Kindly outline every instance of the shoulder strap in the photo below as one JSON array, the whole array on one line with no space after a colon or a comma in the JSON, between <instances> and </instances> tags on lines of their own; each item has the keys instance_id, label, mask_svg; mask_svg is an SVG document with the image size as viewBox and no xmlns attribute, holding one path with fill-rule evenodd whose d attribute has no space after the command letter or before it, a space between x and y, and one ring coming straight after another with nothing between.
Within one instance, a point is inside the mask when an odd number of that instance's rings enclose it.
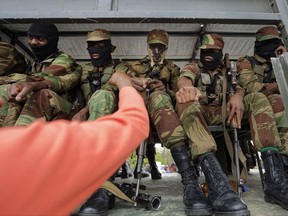
<instances>
[{"instance_id":1,"label":"shoulder strap","mask_svg":"<svg viewBox=\"0 0 288 216\"><path fill-rule=\"evenodd\" d=\"M117 197L121 199L131 203L136 203L132 200L119 189L116 185L109 181L105 181L103 185L100 187L105 189L107 190L113 194Z\"/></svg>"}]
</instances>

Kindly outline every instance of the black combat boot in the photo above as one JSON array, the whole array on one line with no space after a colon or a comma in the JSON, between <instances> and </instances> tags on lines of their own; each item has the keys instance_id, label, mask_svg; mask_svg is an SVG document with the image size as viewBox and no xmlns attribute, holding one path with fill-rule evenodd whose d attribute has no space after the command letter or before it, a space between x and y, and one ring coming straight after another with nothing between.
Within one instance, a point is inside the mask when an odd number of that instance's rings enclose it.
<instances>
[{"instance_id":1,"label":"black combat boot","mask_svg":"<svg viewBox=\"0 0 288 216\"><path fill-rule=\"evenodd\" d=\"M286 174L286 177L288 177L288 155L285 154L281 154L282 162L283 162L284 170Z\"/></svg>"},{"instance_id":2,"label":"black combat boot","mask_svg":"<svg viewBox=\"0 0 288 216\"><path fill-rule=\"evenodd\" d=\"M78 213L77 212L77 216L107 216L108 214L108 209L110 209L114 208L115 204L115 196L107 190L102 188L101 188L96 191L96 192L92 194L88 200L81 206ZM109 180L110 182L114 181L114 176L112 176Z\"/></svg>"},{"instance_id":3,"label":"black combat boot","mask_svg":"<svg viewBox=\"0 0 288 216\"><path fill-rule=\"evenodd\" d=\"M274 204L277 204L281 206L285 209L288 209L288 184L287 173L285 173L284 168L283 159L282 161L281 155L278 151L268 150L266 151L261 153L261 156L264 163L265 172L264 177L264 198L266 202Z\"/></svg>"},{"instance_id":4,"label":"black combat boot","mask_svg":"<svg viewBox=\"0 0 288 216\"><path fill-rule=\"evenodd\" d=\"M125 162L121 167L121 173L118 175L122 178L120 179L125 179L133 176L133 175L132 171L131 171L129 166L125 160Z\"/></svg>"},{"instance_id":5,"label":"black combat boot","mask_svg":"<svg viewBox=\"0 0 288 216\"><path fill-rule=\"evenodd\" d=\"M181 175L182 179L182 183L184 187L183 196L183 202L185 206L185 214L189 216L212 215L213 213L212 207L209 201L205 196L198 182L198 177L196 174L195 168L192 166L192 162L188 154L187 147L184 145L178 146L172 149L171 148L171 153L174 160L178 169L178 171Z\"/></svg>"},{"instance_id":6,"label":"black combat boot","mask_svg":"<svg viewBox=\"0 0 288 216\"><path fill-rule=\"evenodd\" d=\"M150 176L150 174L146 171L142 169L141 172L141 178L145 178ZM134 175L134 179L137 179L137 175L138 176L136 168L135 168L133 173Z\"/></svg>"},{"instance_id":7,"label":"black combat boot","mask_svg":"<svg viewBox=\"0 0 288 216\"><path fill-rule=\"evenodd\" d=\"M151 178L154 180L161 179L162 177L162 176L158 169L155 158L156 152L155 145L153 144L148 144L146 147L146 156L149 162L151 171Z\"/></svg>"},{"instance_id":8,"label":"black combat boot","mask_svg":"<svg viewBox=\"0 0 288 216\"><path fill-rule=\"evenodd\" d=\"M213 153L207 153L199 157L199 162L202 170L205 176L206 181L208 185L209 193L209 197L212 204L215 216L224 216L222 215L229 216L249 216L250 212L247 208L247 206L239 196L236 192L233 191L230 185L227 177L224 173L218 161Z\"/></svg>"},{"instance_id":9,"label":"black combat boot","mask_svg":"<svg viewBox=\"0 0 288 216\"><path fill-rule=\"evenodd\" d=\"M105 189L101 188L100 188L82 205L77 215L80 216L104 216L108 215L108 209L112 209L115 205L115 196Z\"/></svg>"}]
</instances>

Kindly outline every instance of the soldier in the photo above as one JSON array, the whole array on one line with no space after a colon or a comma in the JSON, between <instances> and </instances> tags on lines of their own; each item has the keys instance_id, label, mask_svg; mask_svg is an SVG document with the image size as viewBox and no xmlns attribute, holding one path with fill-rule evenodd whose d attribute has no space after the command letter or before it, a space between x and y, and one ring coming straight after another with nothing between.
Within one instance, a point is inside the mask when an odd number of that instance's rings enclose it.
<instances>
[{"instance_id":1,"label":"soldier","mask_svg":"<svg viewBox=\"0 0 288 216\"><path fill-rule=\"evenodd\" d=\"M271 203L277 203L287 210L288 206L288 181L287 177L288 173L288 120L285 114L285 111L282 99L280 94L270 58L281 54L287 51L276 27L272 26L267 26L259 29L256 33L256 39L254 49L254 56L247 56L239 58L237 64L237 68L239 79L239 84L245 89L247 93L254 92L261 92L266 95L272 107L274 112L279 135L281 142L279 145L271 146L270 145L256 146L260 149L266 172L265 173L264 189L265 197L265 201Z\"/></svg>"},{"instance_id":2,"label":"soldier","mask_svg":"<svg viewBox=\"0 0 288 216\"><path fill-rule=\"evenodd\" d=\"M5 106L0 109L0 122L1 126L16 126L27 125L40 118L49 121L56 119L67 119L71 118L72 100L69 101L70 91L79 84L81 76L81 67L68 55L58 50L58 43L59 35L57 27L52 24L39 24L32 24L28 31L28 43L35 57L35 61L30 66L31 69L22 81L6 85L2 85L0 89L0 95L4 96L5 100L9 100L8 106Z\"/></svg>"},{"instance_id":3,"label":"soldier","mask_svg":"<svg viewBox=\"0 0 288 216\"><path fill-rule=\"evenodd\" d=\"M250 211L248 210L247 206L238 195L232 189L229 182L214 154L217 148L214 138L209 130L208 125L218 125L222 124L222 104L225 100L228 90L223 88L226 78L225 74L226 68L223 62L223 52L224 42L222 36L215 34L204 35L200 49L200 60L198 63L194 62L187 64L181 72L178 82L178 86L179 90L176 94L177 102L177 110L185 132L188 137L191 151L192 159L200 164L205 176L209 191L209 198L212 204L215 215L250 215ZM266 141L262 134L266 132L266 138L275 137L273 132L277 133L272 110L264 94L258 93L252 94L245 96L242 87L236 86L235 93L226 104L228 113L228 123L232 122L235 115L238 127L240 128L243 114L249 115L250 125L256 135L252 138L258 142ZM256 127L262 121L269 122L269 128L261 129ZM186 151L186 149L179 149L179 151ZM226 109L224 109L224 115L226 115Z\"/></svg>"},{"instance_id":4,"label":"soldier","mask_svg":"<svg viewBox=\"0 0 288 216\"><path fill-rule=\"evenodd\" d=\"M177 90L177 80L180 72L179 67L166 59L166 54L168 47L168 35L166 31L161 29L154 29L148 33L147 40L147 44L148 56L138 61L133 62L129 64L128 63L122 64L122 70L132 76L132 84L145 99L148 112L152 122L156 129L161 143L166 147L171 150L171 153L182 177L182 183L184 187L183 200L186 215L212 215L212 207L208 200L204 195L198 183L197 178L190 160L186 146L186 137L180 121L174 109L175 98L175 94Z\"/></svg>"},{"instance_id":5,"label":"soldier","mask_svg":"<svg viewBox=\"0 0 288 216\"><path fill-rule=\"evenodd\" d=\"M20 73L25 73L26 70L28 66L27 62L23 54L22 54L12 45L8 43L4 42L0 42L0 85L9 83L8 79L13 79L10 77L15 75L14 74ZM3 77L6 76L5 78Z\"/></svg>"},{"instance_id":6,"label":"soldier","mask_svg":"<svg viewBox=\"0 0 288 216\"><path fill-rule=\"evenodd\" d=\"M94 29L96 30L87 33L87 49L92 61L83 65L83 72L81 80L81 87L85 101L88 106L85 107L73 117L73 120L94 120L102 116L114 113L118 108L118 88L108 83L108 81L112 75L116 70L116 64L113 60L111 55L114 51L116 47L111 42L111 33L104 29ZM115 202L115 196L105 189L100 188L90 196L88 200L83 204L79 210L78 215L107 215L108 209L114 208ZM114 181L114 176L111 176L109 180Z\"/></svg>"}]
</instances>

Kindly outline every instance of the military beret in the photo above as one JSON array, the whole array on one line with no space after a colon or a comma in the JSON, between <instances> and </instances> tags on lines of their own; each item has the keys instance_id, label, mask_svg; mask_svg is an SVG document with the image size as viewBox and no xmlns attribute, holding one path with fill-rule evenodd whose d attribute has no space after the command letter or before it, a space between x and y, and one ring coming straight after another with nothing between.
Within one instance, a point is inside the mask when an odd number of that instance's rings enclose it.
<instances>
[{"instance_id":1,"label":"military beret","mask_svg":"<svg viewBox=\"0 0 288 216\"><path fill-rule=\"evenodd\" d=\"M224 41L222 36L218 34L205 34L203 37L202 42L202 46L201 44L200 49L223 49L224 45Z\"/></svg>"},{"instance_id":2,"label":"military beret","mask_svg":"<svg viewBox=\"0 0 288 216\"><path fill-rule=\"evenodd\" d=\"M280 35L278 29L276 27L272 26L265 26L267 27L260 28L256 33L256 40L259 41L263 41L276 38L280 39Z\"/></svg>"}]
</instances>

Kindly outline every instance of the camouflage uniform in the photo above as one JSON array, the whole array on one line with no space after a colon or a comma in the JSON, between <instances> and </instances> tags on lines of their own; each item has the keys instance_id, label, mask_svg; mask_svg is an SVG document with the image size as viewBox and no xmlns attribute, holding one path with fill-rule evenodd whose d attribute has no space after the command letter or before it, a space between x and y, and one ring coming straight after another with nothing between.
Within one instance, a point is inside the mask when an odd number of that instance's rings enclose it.
<instances>
[{"instance_id":1,"label":"camouflage uniform","mask_svg":"<svg viewBox=\"0 0 288 216\"><path fill-rule=\"evenodd\" d=\"M24 73L27 68L27 64L24 56L16 50L16 48L12 45L4 42L0 42L0 85L4 84L9 82L10 79L14 80L13 76L15 75L12 73Z\"/></svg>"},{"instance_id":2,"label":"camouflage uniform","mask_svg":"<svg viewBox=\"0 0 288 216\"><path fill-rule=\"evenodd\" d=\"M260 92L264 93L267 97L273 109L282 145L279 148L288 154L288 120L285 111L283 103L276 81L275 75L270 61L267 60L256 53L255 52L254 56L247 56L239 58L237 64L237 68L239 79L239 84L245 89L247 93L254 92ZM258 43L264 42L275 39L281 39L278 31L275 27L269 26L260 29L256 35L256 39ZM270 85L275 85L272 91L268 90Z\"/></svg>"},{"instance_id":3,"label":"camouflage uniform","mask_svg":"<svg viewBox=\"0 0 288 216\"><path fill-rule=\"evenodd\" d=\"M0 42L0 97L1 95L5 101L6 97L6 88L5 84L9 84L17 82L25 81L27 76L25 73L27 69L28 65L23 55L17 51L15 47L12 45L4 42ZM1 124L2 120L7 114L9 108L9 104L7 103L6 102L2 108L2 114L0 110L0 126Z\"/></svg>"},{"instance_id":4,"label":"camouflage uniform","mask_svg":"<svg viewBox=\"0 0 288 216\"><path fill-rule=\"evenodd\" d=\"M117 69L117 66L115 69L115 64L112 59L109 63L100 67L95 67L91 62L83 65L83 72L81 80L81 87L84 97L89 108L89 116L88 120L94 120L102 116L110 114L114 112L118 109L118 91L117 87L110 85L108 81L112 75ZM108 40L111 40L111 35L108 31L101 29L96 29L95 31L89 32L87 38L87 42L96 42ZM111 43L113 53L115 47Z\"/></svg>"},{"instance_id":5,"label":"camouflage uniform","mask_svg":"<svg viewBox=\"0 0 288 216\"><path fill-rule=\"evenodd\" d=\"M26 101L22 101L18 103L10 102L0 109L0 126L27 125L38 119L49 121L56 119L66 119L71 118L72 110L72 105L73 99L71 99L71 91L79 84L82 72L82 68L78 65L74 59L65 53L57 51L41 62L35 61L31 64L31 69L23 78L21 74L19 79L14 81L15 83L19 82L35 82L40 81L45 83L48 88L35 91L30 93ZM0 95L6 97L7 86L3 84L0 88Z\"/></svg>"},{"instance_id":6,"label":"camouflage uniform","mask_svg":"<svg viewBox=\"0 0 288 216\"><path fill-rule=\"evenodd\" d=\"M262 158L265 170L264 183L264 198L266 202L279 205L288 210L288 171L287 138L288 136L287 131L288 123L283 104L278 88L270 59L272 57L276 57L276 52L280 51L280 54L286 50L276 27L272 26L267 26L259 29L256 33L256 39L254 49L254 56L251 57L247 56L239 59L237 63L237 70L239 74L240 85L241 85L245 88L247 92L264 92L273 108L281 142L281 146L279 145L273 148L269 146L266 148L261 149L261 158Z\"/></svg>"},{"instance_id":7,"label":"camouflage uniform","mask_svg":"<svg viewBox=\"0 0 288 216\"><path fill-rule=\"evenodd\" d=\"M115 48L111 43L111 33L104 29L96 29L93 31L88 33L87 37L88 51L91 58L91 62L82 65L83 71L81 81L81 89L89 110L85 117L81 117L81 121L88 116L88 120L94 120L98 118L115 112L118 108L118 88L109 84L108 81L112 75L118 68L112 58L111 54ZM81 206L77 215L106 215L109 209L113 208L115 204L115 197L105 189L99 189ZM109 181L114 181L114 175L109 178ZM97 53L97 58L92 57ZM97 169L95 169L96 173Z\"/></svg>"},{"instance_id":8,"label":"camouflage uniform","mask_svg":"<svg viewBox=\"0 0 288 216\"><path fill-rule=\"evenodd\" d=\"M221 116L223 95L222 87L224 78L224 74L221 67L221 62L223 55L222 51L224 44L222 37L216 34L206 34L203 38L200 55L200 60L203 65L194 63L187 64L181 72L178 85L180 88L178 96L182 94L182 90L189 89L192 91L184 93L195 94L191 92L197 88L204 94L203 100L185 103L181 103L181 99L177 105L177 111L183 126L185 132L189 140L192 158L200 165L205 177L209 190L209 203L205 202L205 198L202 193L197 192L198 176L195 177L195 170L187 165L190 161L184 160L188 156L183 153L185 149L178 149L176 152L172 151L172 155L176 163L181 165L179 170L185 170L181 173L183 182L189 181L188 185L184 184L189 192L184 192L184 196L188 197L185 211L187 215L210 215L210 210L214 211L215 215L250 215L247 205L242 201L229 184L229 180L223 171L214 153L216 150L216 144L208 128L207 123L216 124L221 124L223 120ZM252 111L258 107L250 106L249 109ZM246 101L252 101L256 98L251 97ZM195 206L200 205L204 205L199 209ZM201 214L197 213L196 210L201 210ZM189 188L191 184L194 188Z\"/></svg>"},{"instance_id":9,"label":"camouflage uniform","mask_svg":"<svg viewBox=\"0 0 288 216\"><path fill-rule=\"evenodd\" d=\"M143 97L146 101L147 109L152 121L155 126L160 140L163 145L169 149L173 148L178 145L182 145L185 141L185 137L184 132L178 117L174 110L175 98L175 93L177 90L177 81L179 74L179 67L172 63L172 62L165 59L157 72L153 73L153 69L151 65L151 59L147 56L139 61L128 63L124 63L119 66L119 70L132 76L132 77L147 78L156 79L161 80L166 87L167 90L165 92L161 91L155 91L151 92L149 98L146 98L146 92L140 92ZM159 30L154 30L149 33L147 39L148 45L158 43L168 46L168 37L167 33L163 34L163 31Z\"/></svg>"}]
</instances>

